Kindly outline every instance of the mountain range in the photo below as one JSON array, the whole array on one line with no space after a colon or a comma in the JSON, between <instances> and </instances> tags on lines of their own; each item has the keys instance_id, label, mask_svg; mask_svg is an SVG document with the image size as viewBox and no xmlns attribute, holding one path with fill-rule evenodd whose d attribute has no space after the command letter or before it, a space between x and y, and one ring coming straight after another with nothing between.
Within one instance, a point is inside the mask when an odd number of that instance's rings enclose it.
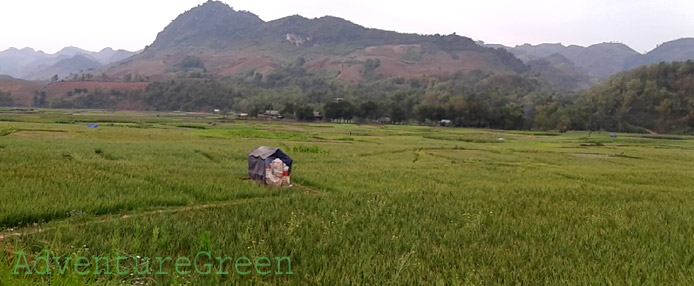
<instances>
[{"instance_id":1,"label":"mountain range","mask_svg":"<svg viewBox=\"0 0 694 286\"><path fill-rule=\"evenodd\" d=\"M54 54L49 54L29 48L18 49L12 48L0 52L0 74L28 80L48 80L57 75L59 79L64 79L73 74L80 74L89 71L93 71L98 69L105 65L123 60L136 54L136 52L131 52L123 50L114 50L111 48L105 48L98 52L92 52L73 47L67 47Z\"/></svg>"},{"instance_id":2,"label":"mountain range","mask_svg":"<svg viewBox=\"0 0 694 286\"><path fill-rule=\"evenodd\" d=\"M209 1L181 14L156 36L155 41L141 51L133 52L108 48L98 52L90 52L74 47L69 47L51 55L29 48L19 49L11 48L0 53L0 73L17 79L5 78L0 84L0 90L9 89L1 83L11 83L14 91L20 84L35 81L49 82L57 75L59 80L81 81L79 75L89 74L88 79L128 82L135 81L162 81L184 78L212 78L239 77L264 79L281 69L299 65L308 72L347 83L359 83L392 78L417 78L435 75L451 75L476 71L504 75L518 75L536 77L548 87L558 90L582 90L590 88L616 74L641 66L666 61L680 61L694 58L694 39L686 38L665 43L648 53L642 54L621 43L602 43L586 47L557 44L523 45L512 47L476 42L469 38L457 35L420 35L366 28L346 20L329 16L311 19L296 15L266 22L251 12L235 10L222 2ZM22 93L20 102L26 102L34 94Z\"/></svg>"},{"instance_id":3,"label":"mountain range","mask_svg":"<svg viewBox=\"0 0 694 286\"><path fill-rule=\"evenodd\" d=\"M561 55L573 63L578 68L588 75L599 81L604 80L619 73L643 66L655 64L661 62L673 62L694 59L694 38L684 38L664 43L646 54L642 54L622 43L603 43L584 47L575 45L565 46L561 44L549 44L531 45L527 44L514 47L508 47L500 45L484 45L491 47L505 49L527 64L537 60L545 59Z\"/></svg>"}]
</instances>

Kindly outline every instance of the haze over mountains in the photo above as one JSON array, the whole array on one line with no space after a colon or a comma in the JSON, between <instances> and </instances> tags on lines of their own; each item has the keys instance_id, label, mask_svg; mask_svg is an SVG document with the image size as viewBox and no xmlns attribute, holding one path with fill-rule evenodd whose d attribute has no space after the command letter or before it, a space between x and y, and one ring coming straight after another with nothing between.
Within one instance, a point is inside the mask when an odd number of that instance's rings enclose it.
<instances>
[{"instance_id":1,"label":"haze over mountains","mask_svg":"<svg viewBox=\"0 0 694 286\"><path fill-rule=\"evenodd\" d=\"M57 74L60 80L67 77L71 74L78 74L89 71L95 70L105 65L125 59L132 56L137 53L123 50L114 50L110 48L105 48L98 52L92 52L73 47L67 47L54 54L49 54L29 48L18 49L12 48L0 52L0 74L7 75L17 78L32 80L48 80Z\"/></svg>"},{"instance_id":2,"label":"haze over mountains","mask_svg":"<svg viewBox=\"0 0 694 286\"><path fill-rule=\"evenodd\" d=\"M506 47L499 45L487 45L491 47L504 48L526 63L559 55L565 57L589 75L599 80L604 80L618 73L642 66L665 62L682 61L694 59L694 38L684 38L661 44L655 49L645 54L639 53L628 46L620 43L604 43L583 47L574 45L568 46L557 44L524 45L513 47Z\"/></svg>"}]
</instances>

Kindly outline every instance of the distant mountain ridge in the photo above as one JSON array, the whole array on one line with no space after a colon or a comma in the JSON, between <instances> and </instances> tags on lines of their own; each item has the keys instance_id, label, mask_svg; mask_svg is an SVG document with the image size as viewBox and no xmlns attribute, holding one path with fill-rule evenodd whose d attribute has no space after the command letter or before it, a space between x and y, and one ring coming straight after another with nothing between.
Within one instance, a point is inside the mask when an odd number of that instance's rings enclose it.
<instances>
[{"instance_id":1,"label":"distant mountain ridge","mask_svg":"<svg viewBox=\"0 0 694 286\"><path fill-rule=\"evenodd\" d=\"M531 45L527 44L514 47L506 47L499 45L487 45L491 47L504 48L526 63L559 54L570 60L578 67L597 79L603 80L622 72L643 66L664 62L684 61L694 59L694 38L684 38L660 44L657 48L645 54L641 54L624 44L618 43L603 43L584 47L575 45L565 46L561 44L549 44Z\"/></svg>"},{"instance_id":2,"label":"distant mountain ridge","mask_svg":"<svg viewBox=\"0 0 694 286\"><path fill-rule=\"evenodd\" d=\"M690 60L694 59L694 38L683 38L668 42L659 45L653 50L633 60L627 69L633 69L641 66L654 64L662 62L674 62Z\"/></svg>"},{"instance_id":3,"label":"distant mountain ridge","mask_svg":"<svg viewBox=\"0 0 694 286\"><path fill-rule=\"evenodd\" d=\"M0 74L7 75L17 78L32 80L48 80L57 74L61 80L71 74L76 74L97 69L108 64L123 60L136 54L136 52L131 52L123 50L114 50L111 48L105 48L98 52L92 52L74 47L67 47L54 54L49 54L29 48L18 49L14 48L10 48L4 51L0 51Z\"/></svg>"},{"instance_id":4,"label":"distant mountain ridge","mask_svg":"<svg viewBox=\"0 0 694 286\"><path fill-rule=\"evenodd\" d=\"M354 83L391 78L412 78L480 71L503 74L532 75L556 89L580 90L586 89L620 72L662 61L680 61L694 58L694 39L687 38L665 43L647 54L641 54L621 43L603 43L586 47L557 44L524 45L513 47L489 45L456 35L427 35L411 34L367 28L340 18L329 16L311 19L296 15L266 22L251 12L235 10L222 2L208 1L181 14L159 33L153 43L140 52L131 52L106 48L98 52L90 52L74 47L67 47L54 54L49 54L29 48L19 49L11 48L0 53L0 73L20 79L49 81L56 74L60 80L87 73L95 77L104 73L110 81L130 81L134 78L150 81L160 81L179 78L218 78L240 76L261 80L275 71L300 63L307 71Z\"/></svg>"},{"instance_id":5,"label":"distant mountain ridge","mask_svg":"<svg viewBox=\"0 0 694 286\"><path fill-rule=\"evenodd\" d=\"M581 68L577 66L570 60L564 56L558 53L556 53L549 56L529 61L527 63L530 68L530 74L544 80L552 88L557 89L580 90L588 89L597 83L597 79L587 73Z\"/></svg>"}]
</instances>

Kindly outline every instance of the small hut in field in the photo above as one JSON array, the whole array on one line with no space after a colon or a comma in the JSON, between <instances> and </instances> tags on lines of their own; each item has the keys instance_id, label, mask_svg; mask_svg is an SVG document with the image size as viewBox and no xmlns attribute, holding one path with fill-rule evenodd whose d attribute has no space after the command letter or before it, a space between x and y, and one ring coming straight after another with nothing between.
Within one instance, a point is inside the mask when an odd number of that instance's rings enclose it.
<instances>
[{"instance_id":1,"label":"small hut in field","mask_svg":"<svg viewBox=\"0 0 694 286\"><path fill-rule=\"evenodd\" d=\"M279 187L284 186L291 187L290 180L292 169L293 160L285 153L281 149L263 146L249 153L248 162L248 171L249 179L256 182L268 185L278 186Z\"/></svg>"}]
</instances>

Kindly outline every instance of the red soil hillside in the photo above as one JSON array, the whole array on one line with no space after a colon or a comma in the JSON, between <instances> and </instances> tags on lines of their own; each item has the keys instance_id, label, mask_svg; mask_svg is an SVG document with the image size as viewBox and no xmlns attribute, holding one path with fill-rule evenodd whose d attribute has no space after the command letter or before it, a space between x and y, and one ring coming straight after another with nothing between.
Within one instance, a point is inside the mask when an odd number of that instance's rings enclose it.
<instances>
[{"instance_id":1,"label":"red soil hillside","mask_svg":"<svg viewBox=\"0 0 694 286\"><path fill-rule=\"evenodd\" d=\"M34 81L28 81L17 79L7 76L0 75L0 90L5 92L9 91L12 93L12 97L14 101L16 106L31 106L36 89L39 90L46 85L46 83Z\"/></svg>"}]
</instances>

